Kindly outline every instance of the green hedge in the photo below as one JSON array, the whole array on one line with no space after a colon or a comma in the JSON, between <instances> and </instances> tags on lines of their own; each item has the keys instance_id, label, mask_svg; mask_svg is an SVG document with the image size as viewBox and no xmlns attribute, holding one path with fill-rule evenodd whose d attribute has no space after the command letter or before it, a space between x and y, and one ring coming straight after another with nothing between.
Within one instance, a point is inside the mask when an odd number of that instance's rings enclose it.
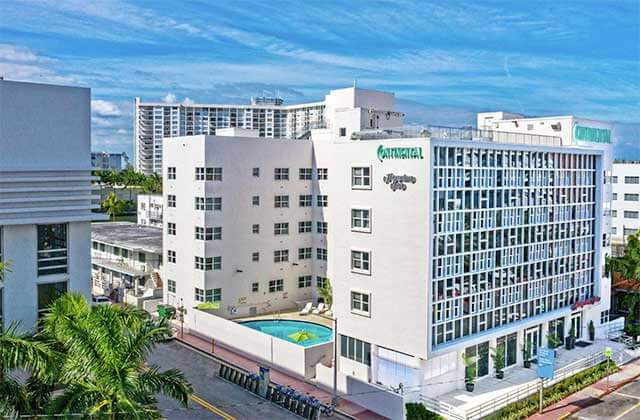
<instances>
[{"instance_id":1,"label":"green hedge","mask_svg":"<svg viewBox=\"0 0 640 420\"><path fill-rule=\"evenodd\" d=\"M553 404L582 389L598 381L607 375L607 362L604 362L561 381L544 390L544 406L546 407ZM482 420L514 420L525 419L535 413L539 408L539 400L538 393L526 399L512 404L505 407L489 416L486 417ZM609 372L614 373L620 369L611 361Z\"/></svg>"},{"instance_id":2,"label":"green hedge","mask_svg":"<svg viewBox=\"0 0 640 420\"><path fill-rule=\"evenodd\" d=\"M444 418L426 409L425 406L419 403L406 403L406 420L439 420Z\"/></svg>"}]
</instances>

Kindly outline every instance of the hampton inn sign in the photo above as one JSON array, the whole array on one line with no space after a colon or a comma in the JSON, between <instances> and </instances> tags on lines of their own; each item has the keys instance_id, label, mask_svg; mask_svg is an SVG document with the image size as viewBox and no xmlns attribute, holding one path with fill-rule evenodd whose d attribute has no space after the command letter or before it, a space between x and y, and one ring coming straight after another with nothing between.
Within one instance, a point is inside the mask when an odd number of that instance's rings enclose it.
<instances>
[{"instance_id":1,"label":"hampton inn sign","mask_svg":"<svg viewBox=\"0 0 640 420\"><path fill-rule=\"evenodd\" d=\"M377 149L377 157L381 162L386 159L424 159L422 149L422 147L385 147L381 144Z\"/></svg>"}]
</instances>

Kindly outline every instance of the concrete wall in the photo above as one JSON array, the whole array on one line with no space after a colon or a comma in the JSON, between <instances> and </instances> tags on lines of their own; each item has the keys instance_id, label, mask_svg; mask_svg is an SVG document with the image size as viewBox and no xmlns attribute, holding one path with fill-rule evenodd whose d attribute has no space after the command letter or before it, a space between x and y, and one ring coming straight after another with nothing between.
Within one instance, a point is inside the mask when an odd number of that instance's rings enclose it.
<instances>
[{"instance_id":1,"label":"concrete wall","mask_svg":"<svg viewBox=\"0 0 640 420\"><path fill-rule=\"evenodd\" d=\"M316 376L316 366L320 363L326 363L331 360L333 346L332 342L325 343L309 347L304 347L263 333L197 309L188 309L189 326L191 330L210 338L248 356L252 359L278 368L306 379Z\"/></svg>"}]
</instances>

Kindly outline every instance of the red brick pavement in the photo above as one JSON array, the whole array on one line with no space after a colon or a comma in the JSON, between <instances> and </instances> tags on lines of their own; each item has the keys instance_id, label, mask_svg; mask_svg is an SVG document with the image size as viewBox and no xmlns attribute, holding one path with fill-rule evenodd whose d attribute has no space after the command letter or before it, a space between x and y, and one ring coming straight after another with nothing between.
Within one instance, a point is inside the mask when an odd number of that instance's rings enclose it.
<instances>
[{"instance_id":1,"label":"red brick pavement","mask_svg":"<svg viewBox=\"0 0 640 420\"><path fill-rule=\"evenodd\" d=\"M244 356L230 350L228 348L216 345L212 353L212 346L211 342L194 335L185 332L182 338L177 339L192 347L213 355L218 358L226 362L251 372L258 372L259 366L257 362ZM299 392L312 395L325 404L331 403L332 394L306 381L292 377L287 374L272 368L270 370L270 379L275 383L286 386L290 386ZM337 410L358 419L367 420L380 420L385 418L363 407L344 399L339 399Z\"/></svg>"}]
</instances>

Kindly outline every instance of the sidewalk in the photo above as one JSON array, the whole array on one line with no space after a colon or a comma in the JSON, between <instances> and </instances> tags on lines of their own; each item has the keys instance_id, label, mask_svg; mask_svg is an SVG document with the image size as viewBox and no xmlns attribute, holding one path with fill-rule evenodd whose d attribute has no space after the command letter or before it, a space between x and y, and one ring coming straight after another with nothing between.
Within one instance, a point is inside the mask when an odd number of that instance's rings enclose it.
<instances>
[{"instance_id":1,"label":"sidewalk","mask_svg":"<svg viewBox=\"0 0 640 420\"><path fill-rule=\"evenodd\" d=\"M619 372L610 375L609 380L609 389L607 389L607 380L605 378L562 400L546 408L542 414L538 413L528 418L531 420L554 420L567 417L582 409L598 403L602 397L612 392L639 377L640 377L640 361L638 359L623 366Z\"/></svg>"},{"instance_id":2,"label":"sidewalk","mask_svg":"<svg viewBox=\"0 0 640 420\"><path fill-rule=\"evenodd\" d=\"M257 373L259 370L259 366L257 362L234 352L225 347L219 346L215 346L213 353L211 342L185 332L183 338L176 338L178 341L212 355L222 360L251 372ZM310 394L327 405L331 402L332 394L301 379L294 378L271 367L270 372L270 377L272 382L286 386L290 386L299 392L305 394ZM358 419L367 420L381 420L385 418L345 399L339 399L337 410Z\"/></svg>"}]
</instances>

